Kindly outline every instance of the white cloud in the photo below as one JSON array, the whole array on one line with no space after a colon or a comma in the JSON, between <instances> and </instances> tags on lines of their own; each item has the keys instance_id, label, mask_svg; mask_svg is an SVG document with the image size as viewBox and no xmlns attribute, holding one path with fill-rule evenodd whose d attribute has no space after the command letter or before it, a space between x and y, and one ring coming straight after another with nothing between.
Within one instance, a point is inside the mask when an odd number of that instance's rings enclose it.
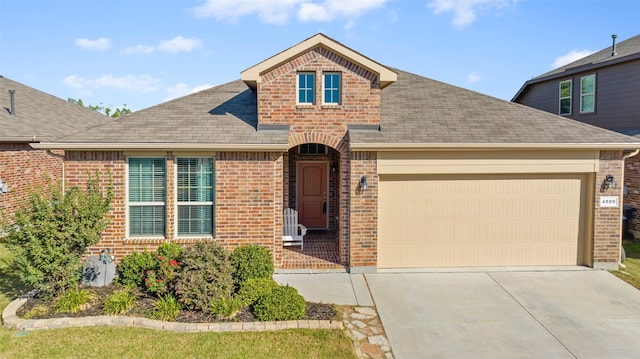
<instances>
[{"instance_id":1,"label":"white cloud","mask_svg":"<svg viewBox=\"0 0 640 359\"><path fill-rule=\"evenodd\" d=\"M75 44L80 47L89 50L94 50L103 51L109 49L111 45L110 39L102 37L93 40L86 38L78 38L75 40Z\"/></svg>"},{"instance_id":2,"label":"white cloud","mask_svg":"<svg viewBox=\"0 0 640 359\"><path fill-rule=\"evenodd\" d=\"M150 75L131 75L133 74L117 77L110 74L94 78L88 78L77 75L71 75L66 77L62 82L69 87L79 90L110 88L128 91L140 91L145 93L156 92L161 81Z\"/></svg>"},{"instance_id":3,"label":"white cloud","mask_svg":"<svg viewBox=\"0 0 640 359\"><path fill-rule=\"evenodd\" d=\"M199 17L213 17L219 20L226 20L235 21L239 18L247 15L256 14L263 22L273 24L282 24L286 22L298 4L307 0L207 0L205 4L194 8L195 15Z\"/></svg>"},{"instance_id":4,"label":"white cloud","mask_svg":"<svg viewBox=\"0 0 640 359\"><path fill-rule=\"evenodd\" d=\"M553 69L566 65L584 57L590 55L594 53L594 51L588 50L572 50L567 53L555 59L551 67Z\"/></svg>"},{"instance_id":5,"label":"white cloud","mask_svg":"<svg viewBox=\"0 0 640 359\"><path fill-rule=\"evenodd\" d=\"M190 87L185 83L179 83L172 87L167 89L167 97L163 100L166 101L187 95L207 89L214 85L208 84L199 85L194 87Z\"/></svg>"},{"instance_id":6,"label":"white cloud","mask_svg":"<svg viewBox=\"0 0 640 359\"><path fill-rule=\"evenodd\" d=\"M181 36L178 36L170 40L163 41L157 46L157 50L159 51L171 53L183 52L187 52L200 47L201 45L201 40L196 38L185 38Z\"/></svg>"},{"instance_id":7,"label":"white cloud","mask_svg":"<svg viewBox=\"0 0 640 359\"><path fill-rule=\"evenodd\" d=\"M129 47L122 50L122 53L127 55L142 54L150 54L154 52L154 48L150 46L144 45L137 45L135 46Z\"/></svg>"},{"instance_id":8,"label":"white cloud","mask_svg":"<svg viewBox=\"0 0 640 359\"><path fill-rule=\"evenodd\" d=\"M479 12L483 12L500 10L509 7L518 0L433 0L426 5L431 9L436 16L447 12L453 12L453 25L460 28L468 26L476 20Z\"/></svg>"},{"instance_id":9,"label":"white cloud","mask_svg":"<svg viewBox=\"0 0 640 359\"><path fill-rule=\"evenodd\" d=\"M263 23L278 24L284 24L291 18L295 16L299 22L315 21L320 22L331 21L338 18L350 18L357 17L370 10L384 5L389 0L207 0L206 3L194 9L196 16L203 17L213 17L219 20L237 21L241 17L255 14Z\"/></svg>"},{"instance_id":10,"label":"white cloud","mask_svg":"<svg viewBox=\"0 0 640 359\"><path fill-rule=\"evenodd\" d=\"M482 77L477 74L478 73L473 72L468 75L468 81L471 83L475 83L483 79L482 78Z\"/></svg>"}]
</instances>

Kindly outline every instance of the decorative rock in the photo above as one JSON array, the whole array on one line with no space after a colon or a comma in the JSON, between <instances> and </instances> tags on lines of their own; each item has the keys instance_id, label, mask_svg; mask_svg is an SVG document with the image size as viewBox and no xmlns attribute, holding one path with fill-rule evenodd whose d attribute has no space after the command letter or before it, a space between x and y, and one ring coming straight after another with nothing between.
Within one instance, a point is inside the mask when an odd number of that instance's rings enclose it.
<instances>
[{"instance_id":1,"label":"decorative rock","mask_svg":"<svg viewBox=\"0 0 640 359\"><path fill-rule=\"evenodd\" d=\"M364 334L356 330L351 330L351 333L355 339L359 341L360 340L367 338L368 337Z\"/></svg>"},{"instance_id":2,"label":"decorative rock","mask_svg":"<svg viewBox=\"0 0 640 359\"><path fill-rule=\"evenodd\" d=\"M356 307L355 309L358 313L367 315L372 316L377 316L377 314L373 308L369 307Z\"/></svg>"},{"instance_id":3,"label":"decorative rock","mask_svg":"<svg viewBox=\"0 0 640 359\"><path fill-rule=\"evenodd\" d=\"M369 343L374 344L381 345L387 345L388 347L389 343L385 336L379 335L375 336L373 336L368 338Z\"/></svg>"},{"instance_id":4,"label":"decorative rock","mask_svg":"<svg viewBox=\"0 0 640 359\"><path fill-rule=\"evenodd\" d=\"M368 326L364 323L358 320L354 320L351 324L361 329L362 329Z\"/></svg>"},{"instance_id":5,"label":"decorative rock","mask_svg":"<svg viewBox=\"0 0 640 359\"><path fill-rule=\"evenodd\" d=\"M362 351L366 354L373 358L377 359L378 358L382 358L383 352L379 346L372 344L366 343L362 345Z\"/></svg>"},{"instance_id":6,"label":"decorative rock","mask_svg":"<svg viewBox=\"0 0 640 359\"><path fill-rule=\"evenodd\" d=\"M353 319L366 320L373 318L372 316L359 313L354 313L349 316Z\"/></svg>"}]
</instances>

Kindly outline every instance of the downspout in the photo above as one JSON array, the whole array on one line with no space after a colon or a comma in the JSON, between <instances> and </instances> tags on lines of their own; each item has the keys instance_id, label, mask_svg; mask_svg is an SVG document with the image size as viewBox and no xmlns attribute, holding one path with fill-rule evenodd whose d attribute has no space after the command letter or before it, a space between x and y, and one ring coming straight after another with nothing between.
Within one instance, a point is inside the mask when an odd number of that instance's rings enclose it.
<instances>
[{"instance_id":1,"label":"downspout","mask_svg":"<svg viewBox=\"0 0 640 359\"><path fill-rule=\"evenodd\" d=\"M629 158L633 157L637 155L640 153L640 149L637 149L623 156L623 163L621 171L622 172L623 186L623 194L624 192L624 183L625 161ZM619 260L620 258L619 265L623 268L627 267L623 264L623 256L625 253L624 248L622 244L622 240L624 235L624 233L622 233L622 220L620 223L621 228L621 232L622 234L620 238L620 253ZM623 216L624 214L624 199L623 201ZM626 220L629 221L629 219Z\"/></svg>"}]
</instances>

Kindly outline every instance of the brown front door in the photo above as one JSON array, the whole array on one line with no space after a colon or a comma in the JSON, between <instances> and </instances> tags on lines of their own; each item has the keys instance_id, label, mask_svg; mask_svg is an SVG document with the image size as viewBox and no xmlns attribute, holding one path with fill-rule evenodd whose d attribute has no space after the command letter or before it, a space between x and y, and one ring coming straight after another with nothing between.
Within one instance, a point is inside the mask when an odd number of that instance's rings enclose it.
<instances>
[{"instance_id":1,"label":"brown front door","mask_svg":"<svg viewBox=\"0 0 640 359\"><path fill-rule=\"evenodd\" d=\"M327 189L328 163L324 162L298 162L297 173L297 198L299 222L309 228L327 228Z\"/></svg>"}]
</instances>

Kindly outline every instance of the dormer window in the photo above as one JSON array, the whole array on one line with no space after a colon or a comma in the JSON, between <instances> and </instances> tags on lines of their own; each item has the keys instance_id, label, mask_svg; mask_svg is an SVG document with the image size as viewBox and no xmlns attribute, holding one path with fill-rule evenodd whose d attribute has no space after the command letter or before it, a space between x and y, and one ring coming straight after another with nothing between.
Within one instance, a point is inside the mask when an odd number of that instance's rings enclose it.
<instances>
[{"instance_id":1,"label":"dormer window","mask_svg":"<svg viewBox=\"0 0 640 359\"><path fill-rule=\"evenodd\" d=\"M341 78L340 73L324 73L323 78L323 103L331 105L339 105L341 102L340 98L341 96Z\"/></svg>"},{"instance_id":2,"label":"dormer window","mask_svg":"<svg viewBox=\"0 0 640 359\"><path fill-rule=\"evenodd\" d=\"M298 73L298 82L297 80L298 88L298 98L297 100L298 104L307 105L313 105L315 102L315 73L308 73Z\"/></svg>"}]
</instances>

